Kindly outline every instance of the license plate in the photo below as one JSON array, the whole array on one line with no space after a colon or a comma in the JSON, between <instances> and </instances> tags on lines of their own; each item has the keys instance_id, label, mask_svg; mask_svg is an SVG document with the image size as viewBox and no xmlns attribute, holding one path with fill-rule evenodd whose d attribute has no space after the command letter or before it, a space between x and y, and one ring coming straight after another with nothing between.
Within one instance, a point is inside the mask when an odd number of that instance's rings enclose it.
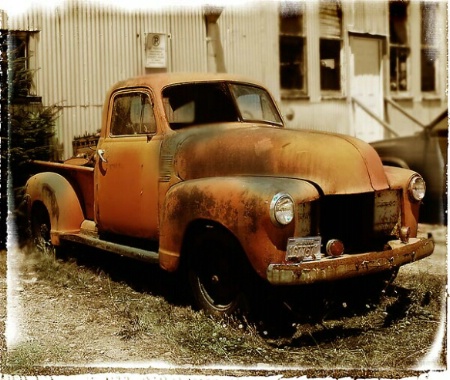
<instances>
[{"instance_id":1,"label":"license plate","mask_svg":"<svg viewBox=\"0 0 450 380\"><path fill-rule=\"evenodd\" d=\"M321 237L294 237L288 239L286 254L286 261L299 263L303 261L316 260L321 258Z\"/></svg>"}]
</instances>

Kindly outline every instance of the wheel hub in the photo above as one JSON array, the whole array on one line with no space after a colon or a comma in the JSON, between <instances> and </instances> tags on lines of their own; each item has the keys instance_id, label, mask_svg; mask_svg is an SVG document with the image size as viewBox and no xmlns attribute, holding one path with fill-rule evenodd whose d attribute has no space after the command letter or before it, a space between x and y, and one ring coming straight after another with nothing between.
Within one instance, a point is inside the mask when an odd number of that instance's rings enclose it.
<instances>
[{"instance_id":1,"label":"wheel hub","mask_svg":"<svg viewBox=\"0 0 450 380\"><path fill-rule=\"evenodd\" d=\"M217 275L213 275L211 278L211 282L214 284L218 284L220 281L219 276Z\"/></svg>"}]
</instances>

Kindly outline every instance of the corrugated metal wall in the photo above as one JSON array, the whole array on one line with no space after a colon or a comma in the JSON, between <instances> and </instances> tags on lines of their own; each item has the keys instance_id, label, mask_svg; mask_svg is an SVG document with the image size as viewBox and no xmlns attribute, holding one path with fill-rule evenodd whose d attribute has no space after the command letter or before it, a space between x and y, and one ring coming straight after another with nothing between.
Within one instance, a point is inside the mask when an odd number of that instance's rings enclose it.
<instances>
[{"instance_id":1,"label":"corrugated metal wall","mask_svg":"<svg viewBox=\"0 0 450 380\"><path fill-rule=\"evenodd\" d=\"M137 10L129 11L93 3L74 1L53 10L43 8L31 10L10 20L9 29L40 30L36 35L36 65L39 69L36 75L36 93L42 96L44 104L60 104L63 111L58 123L58 137L65 150L64 159L72 155L72 137L94 132L101 126L101 111L106 90L115 82L124 78L145 73L145 33L168 33L168 62L167 71L207 71L207 49L205 25L202 7L190 7L166 8L162 11ZM272 92L284 111L294 110L296 118L288 125L298 128L335 129L345 133L348 125L348 111L344 102L320 104L321 93L313 86L309 88L310 102L305 104L281 101L279 86L278 17L278 2L254 2L237 7L225 7L218 21L224 53L225 67L228 72L242 75L264 83ZM377 33L386 33L384 4L374 6L381 9L373 24L367 14L373 14L374 9L359 2L344 2L348 22L354 30L372 30ZM313 17L308 17L309 30L313 32L308 41L309 46L313 48L319 25ZM315 65L310 62L308 76L311 83L316 82L318 75ZM311 48L308 55L309 61L318 59L316 50ZM332 127L322 115L330 113L334 115ZM318 6L313 2L308 4L308 11L313 13Z\"/></svg>"},{"instance_id":2,"label":"corrugated metal wall","mask_svg":"<svg viewBox=\"0 0 450 380\"><path fill-rule=\"evenodd\" d=\"M129 11L79 0L65 3L61 7L51 10L45 8L33 9L10 18L6 26L10 29L37 30L30 45L35 54L34 58L37 69L35 94L42 96L44 104L61 104L63 111L58 123L58 135L65 148L65 159L72 154L72 140L74 136L95 132L101 125L101 109L106 91L117 80L153 71L145 68L145 33L167 33L167 71L207 71L208 60L205 22L202 7L189 7L165 8L161 11L149 10L137 10ZM279 78L278 23L278 1L242 2L242 6L225 6L218 21L223 48L226 71L252 78L265 84L273 93L281 106L282 112L295 115L288 125L295 128L309 128L353 134L351 123L352 111L347 97L349 92L349 69L348 32L388 36L389 32L388 1L342 0L343 18L343 40L344 48L341 55L342 75L342 94L336 98L324 98L320 88L320 66L319 47L320 29L318 1L306 0L308 16L306 20L308 97L296 99L280 99ZM441 107L445 97L443 89L434 99L423 101L421 92L414 94L414 111L419 108L417 114L430 114ZM445 69L439 78L439 83L447 83ZM447 21L447 15L444 11L442 17ZM442 33L443 41L446 34Z\"/></svg>"},{"instance_id":3,"label":"corrugated metal wall","mask_svg":"<svg viewBox=\"0 0 450 380\"><path fill-rule=\"evenodd\" d=\"M0 28L2 29L6 29L7 27L7 16L5 11L0 9Z\"/></svg>"},{"instance_id":4,"label":"corrugated metal wall","mask_svg":"<svg viewBox=\"0 0 450 380\"><path fill-rule=\"evenodd\" d=\"M202 8L185 8L172 13L170 17L171 25L171 41L170 45L171 49L170 54L172 58L172 62L170 70L174 72L181 71L196 71L207 72L207 51L205 23L203 19Z\"/></svg>"},{"instance_id":5,"label":"corrugated metal wall","mask_svg":"<svg viewBox=\"0 0 450 380\"><path fill-rule=\"evenodd\" d=\"M204 20L201 8L166 9L162 12L144 10L130 12L93 3L75 2L52 10L43 8L32 10L9 19L8 27L12 29L31 30L38 30L35 36L35 60L38 70L35 77L35 90L46 105L57 104L63 108L57 125L58 139L64 146L66 159L72 154L72 137L94 132L101 127L101 110L106 92L113 83L125 78L146 73L144 58L146 33L168 33L168 64L167 71L206 71L206 46Z\"/></svg>"},{"instance_id":6,"label":"corrugated metal wall","mask_svg":"<svg viewBox=\"0 0 450 380\"><path fill-rule=\"evenodd\" d=\"M375 35L387 35L389 30L388 17L388 1L368 1L354 0L350 1L348 0L342 2L344 18L345 16L344 22L348 31L354 32L374 34Z\"/></svg>"},{"instance_id":7,"label":"corrugated metal wall","mask_svg":"<svg viewBox=\"0 0 450 380\"><path fill-rule=\"evenodd\" d=\"M278 100L279 98L279 72L278 33L274 33L278 28L278 2L260 2L251 6L233 7L225 7L219 21L227 71L248 77L265 84Z\"/></svg>"}]
</instances>

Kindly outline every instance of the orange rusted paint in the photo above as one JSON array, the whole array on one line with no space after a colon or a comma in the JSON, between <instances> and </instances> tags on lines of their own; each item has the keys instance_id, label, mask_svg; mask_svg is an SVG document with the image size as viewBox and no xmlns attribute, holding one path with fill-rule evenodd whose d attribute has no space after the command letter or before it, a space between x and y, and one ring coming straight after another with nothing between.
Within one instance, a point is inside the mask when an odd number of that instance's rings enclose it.
<instances>
[{"instance_id":1,"label":"orange rusted paint","mask_svg":"<svg viewBox=\"0 0 450 380\"><path fill-rule=\"evenodd\" d=\"M50 172L43 172L35 175L28 181L26 187L27 211L31 215L33 205L38 201L46 207L50 219L51 227L50 233L51 233L52 244L59 245L59 235L62 233L79 233L81 224L85 218L77 195L70 183L61 175Z\"/></svg>"},{"instance_id":2,"label":"orange rusted paint","mask_svg":"<svg viewBox=\"0 0 450 380\"><path fill-rule=\"evenodd\" d=\"M277 285L299 285L327 281L332 281L376 273L395 269L401 266L424 258L432 254L434 248L434 244L433 240L427 239L414 239L408 244L403 244L399 240L393 249L379 252L370 252L362 254L350 255L346 255L339 257L327 257L323 258L319 261L311 261L298 264L272 264L268 267L267 276L270 283Z\"/></svg>"},{"instance_id":3,"label":"orange rusted paint","mask_svg":"<svg viewBox=\"0 0 450 380\"><path fill-rule=\"evenodd\" d=\"M242 123L228 124L216 125L214 129L204 129L200 126L192 128L173 138L177 140L175 160L175 169L180 177L185 180L222 175L227 176L248 174L306 179L318 184L325 194L347 194L369 192L388 188L387 180L378 156L372 156L373 149L358 140L343 136L337 136L319 132L291 130L278 128L265 128L261 125L249 125L243 128ZM362 151L371 153L363 156ZM318 149L313 147L323 147Z\"/></svg>"},{"instance_id":4,"label":"orange rusted paint","mask_svg":"<svg viewBox=\"0 0 450 380\"><path fill-rule=\"evenodd\" d=\"M273 196L282 190L290 193L296 203L309 202L320 197L317 191L311 184L301 180L263 177L211 177L209 178L182 182L172 188L166 195L161 222L160 246L164 249L161 256L167 256L164 260L166 270L176 270L178 263L173 258L178 257L182 247L184 232L193 221L200 220L208 220L217 222L231 232L238 240L253 266L260 275L264 276L268 263L278 261L284 257L287 238L296 234L295 223L287 226L276 226L270 221L269 207Z\"/></svg>"},{"instance_id":5,"label":"orange rusted paint","mask_svg":"<svg viewBox=\"0 0 450 380\"><path fill-rule=\"evenodd\" d=\"M417 233L419 216L420 202L413 202L410 198L407 187L410 180L415 173L410 170L389 166L385 166L384 169L389 180L390 187L396 189L401 189L402 193L402 218L401 223L402 225L410 228L410 237L416 237Z\"/></svg>"},{"instance_id":6,"label":"orange rusted paint","mask_svg":"<svg viewBox=\"0 0 450 380\"><path fill-rule=\"evenodd\" d=\"M89 167L73 165L65 163L64 164L51 162L41 161L36 160L32 163L36 166L36 170L42 171L46 171L46 170L58 173L67 179L75 192L76 192L81 207L82 207L85 219L92 220L94 216L94 199L93 168Z\"/></svg>"},{"instance_id":7,"label":"orange rusted paint","mask_svg":"<svg viewBox=\"0 0 450 380\"><path fill-rule=\"evenodd\" d=\"M145 257L141 248L149 242L156 251L148 256L153 261L158 254L161 267L171 272L178 268L187 230L197 222L219 226L236 239L256 273L274 283L293 284L338 279L396 267L432 254L433 242L420 241L389 249L383 247L398 239L400 230L409 228L411 238L416 238L419 203L409 198L408 185L414 171L384 167L374 149L364 142L348 136L284 128L274 101L269 95L263 101L274 117L269 124L263 116L258 120L245 118L233 89L237 83L264 92L262 87L239 77L225 74L156 74L129 79L113 86L105 99L101 131L93 168L64 164L45 164L50 172L31 179L28 186L30 203L44 200L47 208L59 217L52 217L52 235L64 237L89 244L106 236L127 237L127 244L140 243L139 249L129 249L130 255ZM187 124L178 130L175 125L179 120L174 116L183 99L175 99L172 106L168 97L172 85L220 83L220 96L228 96L228 107L235 108L224 120L215 120L222 103L201 110L202 104L196 104L195 112L213 115L209 122ZM115 96L138 93L151 104L156 128L146 134L114 135L110 129ZM321 236L324 247L329 240L338 239L344 244L345 256L301 263L296 266L286 262L286 250L288 237ZM290 224L282 225L273 220L271 206L274 196L284 192L293 200L294 218ZM96 244L118 252L127 252L126 244L119 246L115 243ZM41 183L44 177L52 191L47 196ZM79 230L83 221L90 231ZM254 97L247 104L254 105ZM363 270L364 266L376 269ZM89 239L82 236L88 233Z\"/></svg>"}]
</instances>

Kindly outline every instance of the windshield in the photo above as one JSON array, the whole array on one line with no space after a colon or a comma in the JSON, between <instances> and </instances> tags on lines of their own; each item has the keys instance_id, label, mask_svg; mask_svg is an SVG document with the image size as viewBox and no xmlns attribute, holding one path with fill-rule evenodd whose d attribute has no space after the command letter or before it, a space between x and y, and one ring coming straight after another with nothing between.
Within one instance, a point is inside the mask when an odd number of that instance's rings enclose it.
<instances>
[{"instance_id":1,"label":"windshield","mask_svg":"<svg viewBox=\"0 0 450 380\"><path fill-rule=\"evenodd\" d=\"M282 121L270 96L264 89L254 86L235 83L217 82L209 82L207 83L191 83L179 84L168 87L163 90L163 99L166 116L172 129L177 129L194 125L228 122L251 121L282 125Z\"/></svg>"},{"instance_id":2,"label":"windshield","mask_svg":"<svg viewBox=\"0 0 450 380\"><path fill-rule=\"evenodd\" d=\"M264 89L248 85L236 84L229 84L237 105L239 109L242 120L247 121L260 121L278 124L282 123L281 119L269 95Z\"/></svg>"}]
</instances>

